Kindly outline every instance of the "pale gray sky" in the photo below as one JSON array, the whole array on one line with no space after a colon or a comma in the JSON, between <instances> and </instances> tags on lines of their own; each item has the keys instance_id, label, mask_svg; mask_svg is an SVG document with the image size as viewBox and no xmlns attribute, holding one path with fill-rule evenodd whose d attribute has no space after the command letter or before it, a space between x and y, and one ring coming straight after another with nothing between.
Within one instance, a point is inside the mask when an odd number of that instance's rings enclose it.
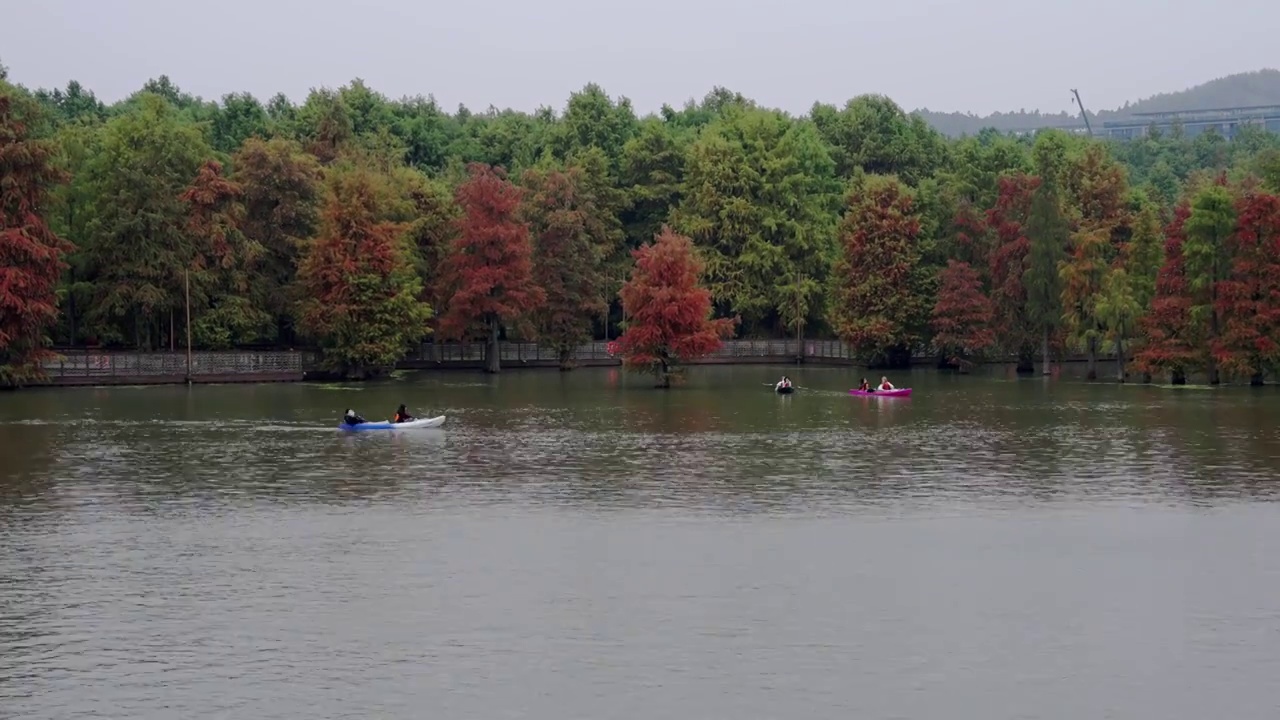
<instances>
[{"instance_id":1,"label":"pale gray sky","mask_svg":"<svg viewBox=\"0 0 1280 720\"><path fill-rule=\"evenodd\" d=\"M199 3L170 0L0 0L0 61L10 67L12 79L29 86L61 86L75 78L110 103L136 90L149 78L165 74L185 90L209 99L247 90L264 100L279 90L299 101L312 86L340 86L356 76L390 97L431 93L449 110L461 102L476 110L492 105L528 110L544 104L561 109L569 93L594 80L613 96L627 95L641 113L702 96L715 85L724 85L767 105L801 113L816 100L837 103L860 93L883 92L905 107L987 113L996 110L1071 110L1070 88L1077 87L1089 109L1106 109L1159 92L1172 91L1231 73L1280 66L1280 0L877 0L792 0L774 3L715 0L649 0L624 3L605 0L360 0L215 0Z\"/></svg>"}]
</instances>

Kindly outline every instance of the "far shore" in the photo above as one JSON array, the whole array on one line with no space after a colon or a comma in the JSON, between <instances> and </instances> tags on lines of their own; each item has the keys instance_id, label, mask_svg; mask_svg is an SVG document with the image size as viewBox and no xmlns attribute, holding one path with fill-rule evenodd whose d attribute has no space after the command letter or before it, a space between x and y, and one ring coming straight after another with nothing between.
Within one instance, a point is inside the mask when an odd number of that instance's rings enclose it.
<instances>
[{"instance_id":1,"label":"far shore","mask_svg":"<svg viewBox=\"0 0 1280 720\"><path fill-rule=\"evenodd\" d=\"M304 382L352 382L358 380L322 370L317 352L304 350L206 351L175 351L145 352L90 349L61 349L57 358L44 364L48 377L27 387L108 386ZM728 342L715 355L688 362L688 366L749 365L819 368L861 368L870 373L928 369L962 375L971 374L939 365L937 357L919 356L912 358L909 366L887 367L866 365L856 361L841 342L824 340L806 341L802 353L797 353L795 340L737 340ZM370 380L406 372L483 373L483 355L478 345L424 344L419 350ZM503 343L502 372L562 370L555 351L529 343ZM608 342L597 342L580 348L571 371L582 369L621 366L621 360L608 352ZM1099 357L1096 362L1096 383L1118 384L1115 358ZM1085 357L1075 356L1052 361L1050 376L1058 376L1063 366L1072 368L1071 376L1084 375ZM976 375L990 374L995 367L1012 376L1017 363L1012 358L982 362L971 371ZM1174 387L1167 377L1156 376L1147 384L1141 374L1130 369L1124 383ZM1207 378L1191 373L1184 387L1207 387ZM1015 373L1026 378L1044 377L1039 364L1030 372Z\"/></svg>"}]
</instances>

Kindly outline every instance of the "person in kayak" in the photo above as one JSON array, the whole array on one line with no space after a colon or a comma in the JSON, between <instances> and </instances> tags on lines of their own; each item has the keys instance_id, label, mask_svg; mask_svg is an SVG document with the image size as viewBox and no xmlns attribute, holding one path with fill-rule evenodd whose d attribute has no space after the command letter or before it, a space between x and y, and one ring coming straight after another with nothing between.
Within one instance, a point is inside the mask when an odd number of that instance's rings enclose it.
<instances>
[{"instance_id":1,"label":"person in kayak","mask_svg":"<svg viewBox=\"0 0 1280 720\"><path fill-rule=\"evenodd\" d=\"M787 388L791 387L791 382L788 377L784 375L780 381L775 385L775 389Z\"/></svg>"},{"instance_id":2,"label":"person in kayak","mask_svg":"<svg viewBox=\"0 0 1280 720\"><path fill-rule=\"evenodd\" d=\"M343 421L345 424L353 426L367 422L363 417L357 414L351 409L347 409L344 414Z\"/></svg>"},{"instance_id":3,"label":"person in kayak","mask_svg":"<svg viewBox=\"0 0 1280 720\"><path fill-rule=\"evenodd\" d=\"M895 388L888 380L886 376L882 376L882 378L878 389L884 391L894 390Z\"/></svg>"},{"instance_id":4,"label":"person in kayak","mask_svg":"<svg viewBox=\"0 0 1280 720\"><path fill-rule=\"evenodd\" d=\"M400 404L397 410L392 421L394 423L401 423L411 421L417 419L408 413L404 404Z\"/></svg>"},{"instance_id":5,"label":"person in kayak","mask_svg":"<svg viewBox=\"0 0 1280 720\"><path fill-rule=\"evenodd\" d=\"M871 392L875 391L870 387L868 380L865 377L863 377L857 391L864 392Z\"/></svg>"}]
</instances>

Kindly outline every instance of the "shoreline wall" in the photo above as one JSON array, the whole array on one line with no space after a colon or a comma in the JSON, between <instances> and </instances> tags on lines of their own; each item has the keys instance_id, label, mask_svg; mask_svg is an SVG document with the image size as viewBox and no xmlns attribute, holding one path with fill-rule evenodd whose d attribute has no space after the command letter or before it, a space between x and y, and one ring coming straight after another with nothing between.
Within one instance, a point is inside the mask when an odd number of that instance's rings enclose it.
<instances>
[{"instance_id":1,"label":"shoreline wall","mask_svg":"<svg viewBox=\"0 0 1280 720\"><path fill-rule=\"evenodd\" d=\"M308 350L192 351L189 364L185 351L144 352L92 349L60 349L56 357L43 363L47 379L27 385L33 387L240 383L295 382L324 377L317 352ZM849 346L838 340L743 340L728 340L716 353L688 364L697 365L800 364L853 367L860 366ZM484 348L482 343L423 343L396 365L396 370L438 370L477 371L482 369ZM503 370L554 369L560 367L557 349L530 342L503 342L499 345ZM577 367L601 367L620 366L622 361L611 353L612 343L601 341L578 346L573 359ZM912 358L912 367L937 365L937 356L920 354ZM1014 358L986 363L990 365L1013 364ZM1101 369L1108 370L1104 364L1115 359L1100 358ZM1070 357L1062 362L1083 362L1083 358Z\"/></svg>"}]
</instances>

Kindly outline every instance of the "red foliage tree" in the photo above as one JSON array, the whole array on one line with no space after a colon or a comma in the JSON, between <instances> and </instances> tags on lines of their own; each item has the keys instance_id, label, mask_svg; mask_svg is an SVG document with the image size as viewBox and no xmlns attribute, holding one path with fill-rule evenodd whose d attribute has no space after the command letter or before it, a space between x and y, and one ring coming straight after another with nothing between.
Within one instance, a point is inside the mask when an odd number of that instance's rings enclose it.
<instances>
[{"instance_id":1,"label":"red foliage tree","mask_svg":"<svg viewBox=\"0 0 1280 720\"><path fill-rule=\"evenodd\" d=\"M1080 231L1105 230L1109 246L1102 254L1108 260L1115 258L1132 231L1133 216L1128 206L1128 186L1123 168L1110 154L1106 146L1099 143L1091 143L1085 146L1084 151L1070 161L1064 178L1069 195L1079 215Z\"/></svg>"},{"instance_id":2,"label":"red foliage tree","mask_svg":"<svg viewBox=\"0 0 1280 720\"><path fill-rule=\"evenodd\" d=\"M697 258L691 240L664 227L654 243L646 245L633 252L636 262L630 279L619 292L626 320L624 332L617 342L626 367L654 372L662 387L668 387L679 363L710 354L720 347L723 339L733 334L738 319L712 319L711 293L699 283L704 264Z\"/></svg>"},{"instance_id":3,"label":"red foliage tree","mask_svg":"<svg viewBox=\"0 0 1280 720\"><path fill-rule=\"evenodd\" d=\"M983 272L990 256L990 234L984 213L972 203L965 201L960 204L952 218L952 229L955 259L971 266L977 271L980 266Z\"/></svg>"},{"instance_id":4,"label":"red foliage tree","mask_svg":"<svg viewBox=\"0 0 1280 720\"><path fill-rule=\"evenodd\" d=\"M1280 196L1262 193L1249 193L1237 202L1237 228L1229 241L1232 263L1228 277L1218 284L1217 309L1224 322L1212 349L1213 355L1224 370L1240 375L1249 375L1254 384L1261 384L1264 372L1280 363Z\"/></svg>"},{"instance_id":5,"label":"red foliage tree","mask_svg":"<svg viewBox=\"0 0 1280 720\"><path fill-rule=\"evenodd\" d=\"M927 320L928 307L913 285L913 277L921 255L918 241L921 225L909 189L894 178L874 178L848 198L849 206L840 227L842 253L833 270L835 288L831 307L833 324L840 337L857 351L878 361L896 365L910 357L910 350Z\"/></svg>"},{"instance_id":6,"label":"red foliage tree","mask_svg":"<svg viewBox=\"0 0 1280 720\"><path fill-rule=\"evenodd\" d=\"M226 178L222 173L222 164L215 160L208 160L201 166L193 183L180 197L189 207L187 230L203 242L197 248L196 265L229 268L236 264L236 252L232 245L238 245L239 225L244 220L244 210L241 201L244 195L243 188L237 183Z\"/></svg>"},{"instance_id":7,"label":"red foliage tree","mask_svg":"<svg viewBox=\"0 0 1280 720\"><path fill-rule=\"evenodd\" d=\"M597 241L598 232L593 232L593 219L598 213L590 194L584 191L582 170L575 167L565 172L526 171L522 179L526 192L521 215L528 221L534 240L533 274L535 283L546 292L546 303L533 315L540 339L556 347L562 371L571 368L574 351L579 344L590 341L593 319L605 312L602 242Z\"/></svg>"},{"instance_id":8,"label":"red foliage tree","mask_svg":"<svg viewBox=\"0 0 1280 720\"><path fill-rule=\"evenodd\" d=\"M45 221L44 214L50 188L65 179L53 164L54 149L50 143L30 139L26 120L34 108L16 97L0 82L0 385L16 385L42 376L41 362L50 355L46 333L57 319L56 287L65 263L62 258L74 248L52 232Z\"/></svg>"},{"instance_id":9,"label":"red foliage tree","mask_svg":"<svg viewBox=\"0 0 1280 720\"><path fill-rule=\"evenodd\" d=\"M422 285L414 267L411 252L401 224L387 221L385 178L363 167L335 173L330 179L331 192L323 211L321 233L310 245L299 267L298 281L303 299L299 304L298 323L304 333L321 344L328 367L350 377L364 377L403 358L406 348L429 333L430 306L420 301Z\"/></svg>"},{"instance_id":10,"label":"red foliage tree","mask_svg":"<svg viewBox=\"0 0 1280 720\"><path fill-rule=\"evenodd\" d=\"M1191 213L1190 204L1183 202L1175 208L1174 218L1166 230L1165 260L1157 276L1156 294L1150 311L1140 323L1143 335L1143 345L1135 357L1135 365L1144 372L1149 373L1159 370L1170 371L1173 384L1185 384L1187 372L1201 362L1195 325L1191 316L1192 299L1189 290L1182 248L1185 238L1184 226Z\"/></svg>"},{"instance_id":11,"label":"red foliage tree","mask_svg":"<svg viewBox=\"0 0 1280 720\"><path fill-rule=\"evenodd\" d=\"M272 317L254 305L251 289L262 247L248 240L241 230L245 217L243 186L224 177L220 162L209 160L202 165L193 183L180 197L188 206L187 231L194 242L194 255L189 266L193 309L193 334L201 345L207 347L227 347L236 342L249 342L266 335L272 323Z\"/></svg>"},{"instance_id":12,"label":"red foliage tree","mask_svg":"<svg viewBox=\"0 0 1280 720\"><path fill-rule=\"evenodd\" d=\"M979 356L997 344L992 324L994 313L989 299L983 293L981 278L976 270L967 263L948 260L948 266L939 273L939 286L936 303L932 312L931 326L934 332L934 343L948 361L965 368L971 365L974 357Z\"/></svg>"},{"instance_id":13,"label":"red foliage tree","mask_svg":"<svg viewBox=\"0 0 1280 720\"><path fill-rule=\"evenodd\" d=\"M991 297L997 335L1004 350L1019 354L1019 371L1031 371L1038 334L1027 313L1027 290L1023 279L1029 266L1030 242L1025 230L1033 196L1040 183L1039 178L1021 173L1000 177L996 204L987 213L987 225L995 235L994 246L989 259L991 284Z\"/></svg>"},{"instance_id":14,"label":"red foliage tree","mask_svg":"<svg viewBox=\"0 0 1280 720\"><path fill-rule=\"evenodd\" d=\"M499 338L502 326L526 321L545 302L545 293L533 280L532 246L527 225L517 217L523 191L510 182L502 169L473 162L468 168L469 178L457 188L456 198L463 214L459 221L459 231L443 268L442 283L450 300L438 326L442 336L456 338L480 335L486 339L485 370L493 374L500 371Z\"/></svg>"}]
</instances>

